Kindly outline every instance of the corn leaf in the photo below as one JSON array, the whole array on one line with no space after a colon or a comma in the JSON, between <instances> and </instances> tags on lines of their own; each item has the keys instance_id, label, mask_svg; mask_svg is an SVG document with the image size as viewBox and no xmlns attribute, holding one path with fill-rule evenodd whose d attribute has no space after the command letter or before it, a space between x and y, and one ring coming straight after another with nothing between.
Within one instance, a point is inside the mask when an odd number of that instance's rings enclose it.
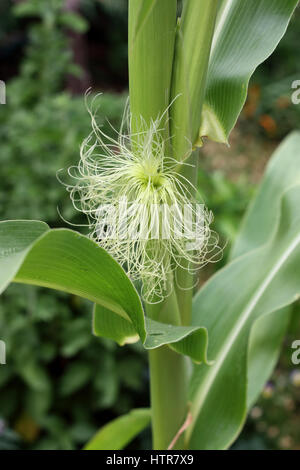
<instances>
[{"instance_id":1,"label":"corn leaf","mask_svg":"<svg viewBox=\"0 0 300 470\"><path fill-rule=\"evenodd\" d=\"M247 412L247 368L249 336L254 322L266 314L277 311L295 301L299 294L298 278L300 262L300 216L298 208L300 193L300 185L289 189L282 198L280 211L281 217L277 213L276 228L268 242L261 247L238 258L216 274L200 291L195 297L193 309L193 325L201 325L206 327L211 339L207 353L216 360L210 368L205 365L195 366L191 386L191 391L193 422L187 432L187 445L192 449L225 449L234 441L241 429Z\"/></svg>"},{"instance_id":2,"label":"corn leaf","mask_svg":"<svg viewBox=\"0 0 300 470\"><path fill-rule=\"evenodd\" d=\"M11 281L47 287L75 294L98 303L131 321L142 340L145 340L145 330L143 309L138 294L123 270L113 258L103 249L90 239L73 231L65 229L57 229L51 230L43 223L31 221L7 221L0 223L0 286L4 289Z\"/></svg>"},{"instance_id":3,"label":"corn leaf","mask_svg":"<svg viewBox=\"0 0 300 470\"><path fill-rule=\"evenodd\" d=\"M231 257L235 258L264 244L269 239L276 222L276 215L280 208L280 200L285 191L290 187L300 182L300 151L300 132L292 132L277 149L268 165L262 182L256 196L245 215L241 230L232 251ZM290 318L289 309L282 311L273 312L258 319L253 325L249 341L248 368L248 390L247 397L248 409L252 406L259 394L264 384L268 379L277 361Z\"/></svg>"},{"instance_id":4,"label":"corn leaf","mask_svg":"<svg viewBox=\"0 0 300 470\"><path fill-rule=\"evenodd\" d=\"M245 253L258 247L267 241L271 234L276 222L276 216L280 208L280 204L283 193L290 187L300 183L300 131L295 131L290 134L281 144L274 153L267 167L261 184L258 189L257 195L253 200L246 213L239 233L232 250L231 259L237 258Z\"/></svg>"},{"instance_id":5,"label":"corn leaf","mask_svg":"<svg viewBox=\"0 0 300 470\"><path fill-rule=\"evenodd\" d=\"M151 411L148 409L135 409L126 415L119 417L102 427L98 432L89 442L84 448L84 450L121 450L125 448L128 443L150 424L151 418Z\"/></svg>"},{"instance_id":6,"label":"corn leaf","mask_svg":"<svg viewBox=\"0 0 300 470\"><path fill-rule=\"evenodd\" d=\"M218 142L227 142L229 134L234 126L246 99L249 80L255 70L274 50L285 32L292 14L299 0L222 0L218 15L213 41L208 72L206 93L199 136L206 136Z\"/></svg>"},{"instance_id":7,"label":"corn leaf","mask_svg":"<svg viewBox=\"0 0 300 470\"><path fill-rule=\"evenodd\" d=\"M205 329L197 327L181 327L169 325L147 319L145 328L145 320L140 300L135 289L123 270L102 248L86 237L67 229L58 229L50 230L46 224L34 221L8 221L0 223L0 279L1 293L11 281L56 289L75 294L97 303L94 314L94 333L114 340L121 344L137 341L139 338L147 349L154 349L166 344L178 352L189 356L196 362L207 362L206 356L207 346L207 333Z\"/></svg>"},{"instance_id":8,"label":"corn leaf","mask_svg":"<svg viewBox=\"0 0 300 470\"><path fill-rule=\"evenodd\" d=\"M146 317L146 336L143 344L145 348L149 350L158 348L167 344L172 349L181 354L188 356L196 363L201 363L210 364L207 358L207 343L208 345L207 329L195 326L182 327L184 326L176 326L156 321ZM96 336L109 338L121 345L134 342L140 339L137 332L131 323L113 312L103 308L104 307L95 304L93 319L93 331Z\"/></svg>"}]
</instances>

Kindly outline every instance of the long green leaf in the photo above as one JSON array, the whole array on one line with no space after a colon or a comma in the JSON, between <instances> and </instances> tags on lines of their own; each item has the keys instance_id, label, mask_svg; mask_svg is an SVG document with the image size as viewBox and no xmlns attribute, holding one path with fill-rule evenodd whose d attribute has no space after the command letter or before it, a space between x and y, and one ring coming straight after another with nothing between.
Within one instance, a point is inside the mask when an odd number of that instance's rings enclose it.
<instances>
[{"instance_id":1,"label":"long green leaf","mask_svg":"<svg viewBox=\"0 0 300 470\"><path fill-rule=\"evenodd\" d=\"M292 303L299 296L300 236L300 215L299 210L300 186L296 186L288 191L282 200L280 224L277 217L277 229L268 243L262 247L236 259L212 278L197 295L194 302L193 317L193 324L206 327L211 339L208 350L210 357L214 357L215 363L209 367L205 365L195 366L193 377L191 383L191 391L193 422L187 432L188 446L192 449L220 449L227 448L239 433L247 412L247 359L249 335L254 321L263 315L277 310Z\"/></svg>"},{"instance_id":2,"label":"long green leaf","mask_svg":"<svg viewBox=\"0 0 300 470\"><path fill-rule=\"evenodd\" d=\"M12 281L37 285L69 292L88 299L110 309L125 318L130 319L143 342L145 338L145 328L143 311L139 297L135 289L123 270L113 258L94 242L86 237L70 230L64 229L49 230L46 225L38 222L24 221L0 222L0 281L4 288Z\"/></svg>"},{"instance_id":3,"label":"long green leaf","mask_svg":"<svg viewBox=\"0 0 300 470\"><path fill-rule=\"evenodd\" d=\"M94 330L95 334L113 339L120 344L141 340L147 349L154 349L166 344L179 353L188 355L196 362L206 362L207 338L207 330L197 327L179 327L156 322L147 318L147 332L146 334L143 312L139 298L133 286L123 270L102 248L88 238L70 230L62 229L50 230L46 224L33 221L9 221L0 223L0 282L3 290L11 281L37 285L69 292L91 300L97 303L94 315Z\"/></svg>"},{"instance_id":4,"label":"long green leaf","mask_svg":"<svg viewBox=\"0 0 300 470\"><path fill-rule=\"evenodd\" d=\"M48 225L43 222L35 221L17 221L0 222L0 294L4 291L16 274L28 251L34 242L38 238L49 230Z\"/></svg>"},{"instance_id":5,"label":"long green leaf","mask_svg":"<svg viewBox=\"0 0 300 470\"><path fill-rule=\"evenodd\" d=\"M227 142L229 134L234 126L246 99L249 80L255 70L274 50L285 32L292 14L299 0L223 0L219 12L213 41L208 73L206 94L199 136L206 136L218 142Z\"/></svg>"},{"instance_id":6,"label":"long green leaf","mask_svg":"<svg viewBox=\"0 0 300 470\"><path fill-rule=\"evenodd\" d=\"M284 192L290 187L300 183L300 131L295 131L288 136L280 145L273 155L268 165L261 184L260 184L257 195L247 210L242 226L232 250L231 257L233 259L264 244L269 238L273 230L276 223L276 219L280 206L281 199Z\"/></svg>"},{"instance_id":7,"label":"long green leaf","mask_svg":"<svg viewBox=\"0 0 300 470\"><path fill-rule=\"evenodd\" d=\"M135 409L128 414L115 419L104 426L90 441L84 448L84 450L121 450L146 427L150 424L151 418L151 411L148 409Z\"/></svg>"},{"instance_id":8,"label":"long green leaf","mask_svg":"<svg viewBox=\"0 0 300 470\"><path fill-rule=\"evenodd\" d=\"M280 208L280 200L284 192L290 187L300 182L300 132L293 132L283 142L276 151L268 166L256 197L248 209L236 242L233 248L231 256L235 258L260 246L268 240L276 223L276 215ZM289 312L277 311L259 318L253 325L249 341L248 366L248 391L247 395L248 409L252 406L259 394L264 384L268 379L277 361L290 318Z\"/></svg>"}]
</instances>

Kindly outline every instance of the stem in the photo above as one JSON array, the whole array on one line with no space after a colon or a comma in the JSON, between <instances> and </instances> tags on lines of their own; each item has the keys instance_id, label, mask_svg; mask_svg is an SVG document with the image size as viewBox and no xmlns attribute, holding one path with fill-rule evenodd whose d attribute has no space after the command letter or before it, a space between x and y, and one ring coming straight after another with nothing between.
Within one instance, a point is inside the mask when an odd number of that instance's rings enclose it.
<instances>
[{"instance_id":1,"label":"stem","mask_svg":"<svg viewBox=\"0 0 300 470\"><path fill-rule=\"evenodd\" d=\"M172 151L171 156L179 161L185 160L190 151L190 142L194 143L197 139L201 116L201 110L204 97L206 76L213 29L219 0L189 0L184 2L183 17L180 26L176 28L176 20L177 0L129 0L129 81L131 116L131 130L136 133L137 141L142 130L152 121L163 115L171 101L175 100L169 111L172 120L166 119L161 131L163 138L167 141L171 134ZM155 449L166 449L184 422L187 414L187 385L188 373L187 358L176 353L166 345L149 352L151 389L151 401L153 421L153 441ZM164 301L157 305L146 305L147 315L152 319L175 325L189 324L191 305L191 293L179 295L180 309L178 305L177 296L174 288L172 294ZM174 446L179 447L183 445L180 438ZM174 57L174 47L176 34L176 52ZM191 279L184 279L190 283ZM169 123L172 129L170 134ZM179 311L182 310L182 319Z\"/></svg>"},{"instance_id":2,"label":"stem","mask_svg":"<svg viewBox=\"0 0 300 470\"><path fill-rule=\"evenodd\" d=\"M182 261L183 267L178 267L176 270L176 290L177 298L181 319L181 324L187 326L191 323L192 300L193 296L193 289L195 278L195 276L188 271L189 263L185 260ZM196 188L197 187L199 151L195 150L187 161L188 165L181 165L180 173Z\"/></svg>"},{"instance_id":3,"label":"stem","mask_svg":"<svg viewBox=\"0 0 300 470\"><path fill-rule=\"evenodd\" d=\"M158 450L167 449L172 440L182 425L186 417L187 411L187 391L188 375L187 359L183 356L176 353L167 346L162 347L149 351L149 356L151 391L152 425L153 441L153 449ZM163 303L151 305L149 303L146 307L148 316L155 320L167 323L180 324L180 318L175 290ZM179 438L174 448L183 448L183 439Z\"/></svg>"},{"instance_id":4,"label":"stem","mask_svg":"<svg viewBox=\"0 0 300 470\"><path fill-rule=\"evenodd\" d=\"M160 450L167 449L172 440L182 425L186 416L187 410L187 392L186 388L187 382L186 362L185 357L174 352L168 346L164 346L149 352L149 359L151 382L151 398L152 418L153 450ZM179 439L173 448L183 448L183 440Z\"/></svg>"},{"instance_id":5,"label":"stem","mask_svg":"<svg viewBox=\"0 0 300 470\"><path fill-rule=\"evenodd\" d=\"M170 110L171 124L171 131L173 150L175 158L179 161L183 161L189 155L191 143L193 147L199 137L199 130L201 122L202 107L204 102L206 81L211 46L219 0L189 0L183 3L183 8L181 20L177 33L172 78L172 88L171 100L175 100Z\"/></svg>"}]
</instances>

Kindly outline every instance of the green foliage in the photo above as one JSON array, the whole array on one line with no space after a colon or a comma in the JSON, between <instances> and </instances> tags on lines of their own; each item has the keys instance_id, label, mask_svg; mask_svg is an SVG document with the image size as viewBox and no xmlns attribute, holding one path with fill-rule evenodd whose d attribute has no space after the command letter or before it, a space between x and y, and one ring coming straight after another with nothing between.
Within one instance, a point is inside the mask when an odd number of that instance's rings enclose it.
<instances>
[{"instance_id":1,"label":"green foliage","mask_svg":"<svg viewBox=\"0 0 300 470\"><path fill-rule=\"evenodd\" d=\"M125 349L121 349L109 341L100 341L91 334L91 303L77 297L57 292L53 295L51 291L18 285L11 285L1 298L0 313L0 324L1 338L7 342L7 365L1 368L0 416L6 420L20 433L27 446L31 448L56 449L72 449L83 445L95 432L101 423L115 416L125 413L137 404L144 405L148 402L144 386L147 381L144 375L145 357L139 345L129 346Z\"/></svg>"},{"instance_id":2,"label":"green foliage","mask_svg":"<svg viewBox=\"0 0 300 470\"><path fill-rule=\"evenodd\" d=\"M6 221L0 223L0 292L2 293L11 281L27 284L38 285L71 293L90 300L97 304L94 315L94 334L115 339L113 329L121 336L124 322L129 322L135 334L134 340L140 339L146 349L154 349L166 345L178 352L190 356L196 363L206 362L207 336L207 329L171 325L145 318L140 299L134 287L119 264L102 248L88 238L76 232L65 229L50 230L46 223L34 221ZM129 327L125 324L125 331L121 343L129 342L127 336ZM71 377L65 376L66 388L76 374L72 371ZM42 387L44 381L42 375L36 387ZM130 331L130 340L132 343L132 331ZM88 370L80 367L79 371ZM26 364L23 371L28 369ZM111 317L116 319L111 322ZM108 321L109 327L105 326ZM75 365L74 370L78 372Z\"/></svg>"},{"instance_id":3,"label":"green foliage","mask_svg":"<svg viewBox=\"0 0 300 470\"><path fill-rule=\"evenodd\" d=\"M0 380L0 415L22 438L16 439L16 434L2 424L0 432L0 447L26 447L48 449L71 449L81 447L94 433L102 423L136 406L145 406L147 402L147 379L145 375L145 354L137 344L121 350L109 341L101 341L91 335L91 303L74 296L33 286L11 285L1 298L0 309L0 325L1 339L6 340L8 360L5 367L1 367ZM60 89L72 67L71 55L63 32L59 2L39 1L33 4L32 14L41 20L29 24L28 44L18 77L7 83L7 105L0 107L1 172L0 219L44 219L53 227L65 225L58 213L57 206L68 221L83 222L73 209L67 193L56 177L56 172L77 162L80 144L90 131L90 120L82 97L76 98ZM112 129L109 123L118 128L126 96L105 93L99 100L101 112L98 121L106 134L111 134ZM48 15L52 18L51 24L45 23ZM14 16L10 16L12 22L17 20ZM90 406L85 407L88 399Z\"/></svg>"},{"instance_id":4,"label":"green foliage","mask_svg":"<svg viewBox=\"0 0 300 470\"><path fill-rule=\"evenodd\" d=\"M233 182L222 171L218 170L211 172L207 171L203 165L198 172L198 188L199 192L198 197L199 201L204 201L205 205L211 209L214 215L213 228L221 236L221 244L224 248L223 256L217 266L222 266L227 262L230 249L232 246L239 232L241 220L244 214L245 209L254 193L254 186L247 179L246 175L242 173L238 180Z\"/></svg>"},{"instance_id":5,"label":"green foliage","mask_svg":"<svg viewBox=\"0 0 300 470\"><path fill-rule=\"evenodd\" d=\"M232 443L240 431L249 406L257 396L261 387L266 380L278 355L278 350L288 323L282 316L287 314L286 309L279 311L283 307L292 304L299 294L296 271L300 254L299 219L296 207L299 194L299 172L298 157L293 150L299 146L300 134L295 132L281 145L269 166L259 192L250 207L236 247L244 246L244 256L238 257L210 279L197 294L194 299L192 324L206 326L213 341L208 349L209 356L216 361L211 367L203 366L195 368L191 383L192 407L196 418L188 433L192 448L226 448ZM252 336L258 323L263 339L263 348L260 336ZM222 433L216 432L222 419ZM262 360L265 367L254 367ZM286 166L287 159L293 160L292 165ZM266 213L274 214L271 219L266 218ZM255 237L259 225L260 239ZM298 169L290 172L291 166Z\"/></svg>"},{"instance_id":6,"label":"green foliage","mask_svg":"<svg viewBox=\"0 0 300 470\"><path fill-rule=\"evenodd\" d=\"M145 383L142 377L146 359L140 348L135 347L120 351L113 346L93 338L91 334L91 306L77 298L28 286L11 286L2 298L0 312L1 336L8 344L9 362L1 371L1 378L4 370L7 376L1 388L1 399L0 414L21 433L24 439L30 441L30 447L64 449L83 445L96 430L100 423L112 416L124 413L133 407L135 402L140 402L142 406L146 404ZM64 92L46 99L29 109L19 106L18 95L12 95L16 102L0 108L1 131L1 173L3 180L0 196L1 200L1 218L11 218L12 214L17 218L44 218L53 226L63 225L57 211L58 206L67 220L81 221L74 217L74 211L65 190L57 180L55 174L61 168L65 168L77 160L81 140L88 134L90 123L82 98L72 98ZM46 377L51 388L46 398L35 392L33 383L24 381L22 373L22 359L26 358ZM118 124L125 97L104 94L101 100L102 110L114 125ZM60 390L66 390L64 375L72 378L69 372L79 362L86 377L79 376L79 390L68 386L68 394L64 395ZM124 362L129 360L134 364L128 377L120 375ZM24 428L18 424L24 413L32 419L31 425ZM33 438L29 440L30 428L38 429ZM108 122L103 122L106 132L112 132ZM88 395L92 405L88 410L85 405ZM144 400L137 397L141 393L145 395ZM99 376L90 372L99 371ZM70 431L69 421L73 425Z\"/></svg>"},{"instance_id":7,"label":"green foliage","mask_svg":"<svg viewBox=\"0 0 300 470\"><path fill-rule=\"evenodd\" d=\"M82 98L72 98L68 93L60 93L42 99L32 106L24 106L23 100L26 89L19 81L8 85L7 92L9 99L8 105L0 107L0 138L1 142L2 182L0 213L1 218L18 218L37 219L42 218L53 225L62 224L58 217L57 206L61 210L65 218L70 222L74 216L74 211L71 206L68 195L64 187L57 181L56 174L59 169L65 169L77 161L78 157L80 144L90 131L90 121ZM118 123L125 98L106 94L98 99L101 106L101 115L107 115L108 120L114 125ZM104 131L111 132L109 124L103 119Z\"/></svg>"},{"instance_id":8,"label":"green foliage","mask_svg":"<svg viewBox=\"0 0 300 470\"><path fill-rule=\"evenodd\" d=\"M112 421L102 428L83 449L87 450L118 450L122 449L151 422L151 410L147 409L137 409L131 411L128 415L122 416Z\"/></svg>"},{"instance_id":9,"label":"green foliage","mask_svg":"<svg viewBox=\"0 0 300 470\"><path fill-rule=\"evenodd\" d=\"M24 413L32 419L29 429L34 428L38 431L30 441L30 447L65 449L83 445L105 419L128 411L138 401L143 407L148 401L137 397L142 391L145 395L145 383L142 378L146 358L139 347L120 352L112 345L101 343L91 335L91 306L77 298L28 286L11 286L1 299L0 320L1 339L13 345L8 347L9 362L0 372L6 371L7 377L1 391L0 415L7 419L11 425L16 425L26 442L30 433L27 427L17 426ZM53 226L65 225L58 215L57 206L67 220L80 222L70 203L68 195L55 176L59 168L65 168L77 161L80 143L90 130L90 122L82 98L72 98L66 93L60 93L47 98L28 108L21 105L23 88L18 86L18 94L10 94L10 84L7 91L12 100L8 105L0 107L1 135L1 174L2 178L0 211L1 219L14 218L44 218ZM22 373L22 358L26 357L50 382L50 391L47 398L37 395L31 382L25 382ZM125 97L106 94L100 98L103 112L114 126L118 125ZM85 371L84 381L79 377L80 388L76 390L69 387L67 395L61 394L63 377L68 371L77 362L88 368L89 374ZM132 380L119 374L123 361L132 361ZM87 395L91 398L92 407L87 410L85 405ZM111 132L110 124L103 122L106 132ZM98 370L100 376L90 372ZM68 425L72 421L72 431Z\"/></svg>"},{"instance_id":10,"label":"green foliage","mask_svg":"<svg viewBox=\"0 0 300 470\"><path fill-rule=\"evenodd\" d=\"M294 306L292 319L283 343L284 347L276 370L263 388L259 399L250 412L246 426L238 441L234 447L242 450L248 449L256 442L253 448L277 449L281 450L298 449L300 440L299 419L300 406L300 372L298 367L291 363L291 346L295 338L300 338L299 309L299 302Z\"/></svg>"},{"instance_id":11,"label":"green foliage","mask_svg":"<svg viewBox=\"0 0 300 470\"><path fill-rule=\"evenodd\" d=\"M262 68L258 68L253 77L246 110L247 121L243 120L243 125L252 128L252 131L264 136L274 139L279 139L287 135L291 129L299 129L300 117L300 106L292 103L291 96L293 91L291 87L294 80L299 80L298 65L295 59L295 47L300 29L300 9L299 5L291 21L291 26L287 31L285 35L284 40L279 43L278 47L274 53L268 60L267 64Z\"/></svg>"},{"instance_id":12,"label":"green foliage","mask_svg":"<svg viewBox=\"0 0 300 470\"><path fill-rule=\"evenodd\" d=\"M83 297L110 309L119 315L131 321L143 343L146 335L144 315L141 302L137 292L121 267L106 251L87 237L68 229L61 229L51 230L44 222L30 221L7 221L0 223L0 244L1 248L0 261L1 272L0 279L0 291L2 292L7 286L12 281L41 286L64 291Z\"/></svg>"},{"instance_id":13,"label":"green foliage","mask_svg":"<svg viewBox=\"0 0 300 470\"><path fill-rule=\"evenodd\" d=\"M42 1L38 0L29 0L27 1L18 3L13 10L14 14L18 17L35 17L40 20L30 28L28 41L29 43L26 53L26 58L21 67L19 80L16 80L15 87L19 86L23 86L23 98L25 102L30 103L36 99L51 95L53 93L59 91L66 77L66 73L76 74L80 74L80 70L72 62L72 54L68 46L68 40L63 27L67 27L71 30L78 32L84 32L87 28L87 23L82 17L72 12L67 12L63 10L63 0ZM12 94L18 91L12 89Z\"/></svg>"},{"instance_id":14,"label":"green foliage","mask_svg":"<svg viewBox=\"0 0 300 470\"><path fill-rule=\"evenodd\" d=\"M290 19L299 0L257 0L246 3L242 0L223 0L220 5L211 52L207 79L206 94L199 137L207 136L218 142L227 142L229 134L234 126L246 100L249 80L255 70L274 50L285 32Z\"/></svg>"}]
</instances>

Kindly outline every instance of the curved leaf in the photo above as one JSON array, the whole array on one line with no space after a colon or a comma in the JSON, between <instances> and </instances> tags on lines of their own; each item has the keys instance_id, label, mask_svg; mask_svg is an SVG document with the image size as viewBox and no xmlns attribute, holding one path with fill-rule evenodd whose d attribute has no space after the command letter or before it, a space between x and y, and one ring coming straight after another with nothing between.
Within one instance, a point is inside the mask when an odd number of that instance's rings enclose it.
<instances>
[{"instance_id":1,"label":"curved leaf","mask_svg":"<svg viewBox=\"0 0 300 470\"><path fill-rule=\"evenodd\" d=\"M186 327L182 326L175 326L155 321L149 318L146 318L146 327L147 333L146 340L144 345L146 349L153 349L167 344L172 349L181 354L189 356L194 362L201 363L210 364L206 357L208 340L207 331L205 328L194 326L190 326Z\"/></svg>"},{"instance_id":2,"label":"curved leaf","mask_svg":"<svg viewBox=\"0 0 300 470\"><path fill-rule=\"evenodd\" d=\"M256 197L250 205L243 222L242 227L230 256L234 258L260 246L268 240L276 223L276 216L280 209L280 201L283 194L289 187L300 182L300 132L292 132L278 148L269 163ZM249 409L258 397L264 384L268 379L277 361L290 318L288 308L284 311L277 311L259 318L253 325L249 341L248 366L248 386L247 401Z\"/></svg>"},{"instance_id":3,"label":"curved leaf","mask_svg":"<svg viewBox=\"0 0 300 470\"><path fill-rule=\"evenodd\" d=\"M274 50L285 32L291 16L299 0L222 0L217 20L213 41L208 72L206 94L203 110L199 136L207 136L213 140L226 143L229 135L234 126L246 99L249 80L255 70Z\"/></svg>"},{"instance_id":4,"label":"curved leaf","mask_svg":"<svg viewBox=\"0 0 300 470\"><path fill-rule=\"evenodd\" d=\"M250 205L243 220L241 228L231 254L232 259L260 246L268 240L276 224L277 216L279 212L282 195L290 187L300 183L300 131L295 131L286 138L277 149L270 160L259 188L256 196Z\"/></svg>"},{"instance_id":5,"label":"curved leaf","mask_svg":"<svg viewBox=\"0 0 300 470\"><path fill-rule=\"evenodd\" d=\"M43 222L35 221L10 221L0 222L0 294L3 292L14 277L18 270L28 251L35 240L49 230L48 225Z\"/></svg>"},{"instance_id":6,"label":"curved leaf","mask_svg":"<svg viewBox=\"0 0 300 470\"><path fill-rule=\"evenodd\" d=\"M148 409L135 409L128 414L115 419L101 428L98 432L84 448L84 450L120 450L122 449L145 428L150 424L151 418L151 411Z\"/></svg>"},{"instance_id":7,"label":"curved leaf","mask_svg":"<svg viewBox=\"0 0 300 470\"><path fill-rule=\"evenodd\" d=\"M270 241L262 247L238 258L216 274L195 297L193 309L193 325L201 325L207 328L211 339L208 350L210 356L216 360L212 366L195 366L191 384L191 391L193 423L187 431L187 445L192 449L223 449L231 444L241 429L247 410L247 358L249 334L254 321L263 315L277 310L292 303L299 296L300 252L300 215L299 211L300 185L287 191L282 201L280 222Z\"/></svg>"},{"instance_id":8,"label":"curved leaf","mask_svg":"<svg viewBox=\"0 0 300 470\"><path fill-rule=\"evenodd\" d=\"M194 361L207 363L206 355L207 343L207 333L205 329L197 327L187 327L173 326L147 319L147 335L145 328L145 321L140 300L137 293L132 284L121 267L100 247L96 243L74 231L63 229L50 230L48 226L40 222L30 221L9 221L0 223L0 281L4 289L11 281L37 285L64 291L86 298L96 303L94 315L94 333L103 336L113 339L120 344L141 340L147 350L167 344L179 353L189 355Z\"/></svg>"},{"instance_id":9,"label":"curved leaf","mask_svg":"<svg viewBox=\"0 0 300 470\"><path fill-rule=\"evenodd\" d=\"M93 313L93 332L95 336L107 338L112 340L116 342L121 346L137 342L140 338L136 330L131 322L116 314L112 311L95 303Z\"/></svg>"},{"instance_id":10,"label":"curved leaf","mask_svg":"<svg viewBox=\"0 0 300 470\"><path fill-rule=\"evenodd\" d=\"M134 287L119 264L103 249L90 239L76 232L66 229L59 229L49 230L47 226L38 222L15 221L9 221L0 223L0 248L1 252L0 269L3 288L11 281L37 285L65 291L88 299L114 311L119 315L131 321L143 341L145 337L145 330L143 310L139 297Z\"/></svg>"},{"instance_id":11,"label":"curved leaf","mask_svg":"<svg viewBox=\"0 0 300 470\"><path fill-rule=\"evenodd\" d=\"M207 331L205 328L194 326L187 327L170 325L165 323L158 322L146 317L146 337L143 344L145 348L149 350L157 348L164 345L168 345L172 349L181 354L189 356L195 363L200 363L211 364L207 359L207 346L208 342ZM95 305L93 320L93 330L95 335L112 339L121 345L128 343L134 342L140 339L136 331L131 323L118 315L98 305Z\"/></svg>"}]
</instances>

